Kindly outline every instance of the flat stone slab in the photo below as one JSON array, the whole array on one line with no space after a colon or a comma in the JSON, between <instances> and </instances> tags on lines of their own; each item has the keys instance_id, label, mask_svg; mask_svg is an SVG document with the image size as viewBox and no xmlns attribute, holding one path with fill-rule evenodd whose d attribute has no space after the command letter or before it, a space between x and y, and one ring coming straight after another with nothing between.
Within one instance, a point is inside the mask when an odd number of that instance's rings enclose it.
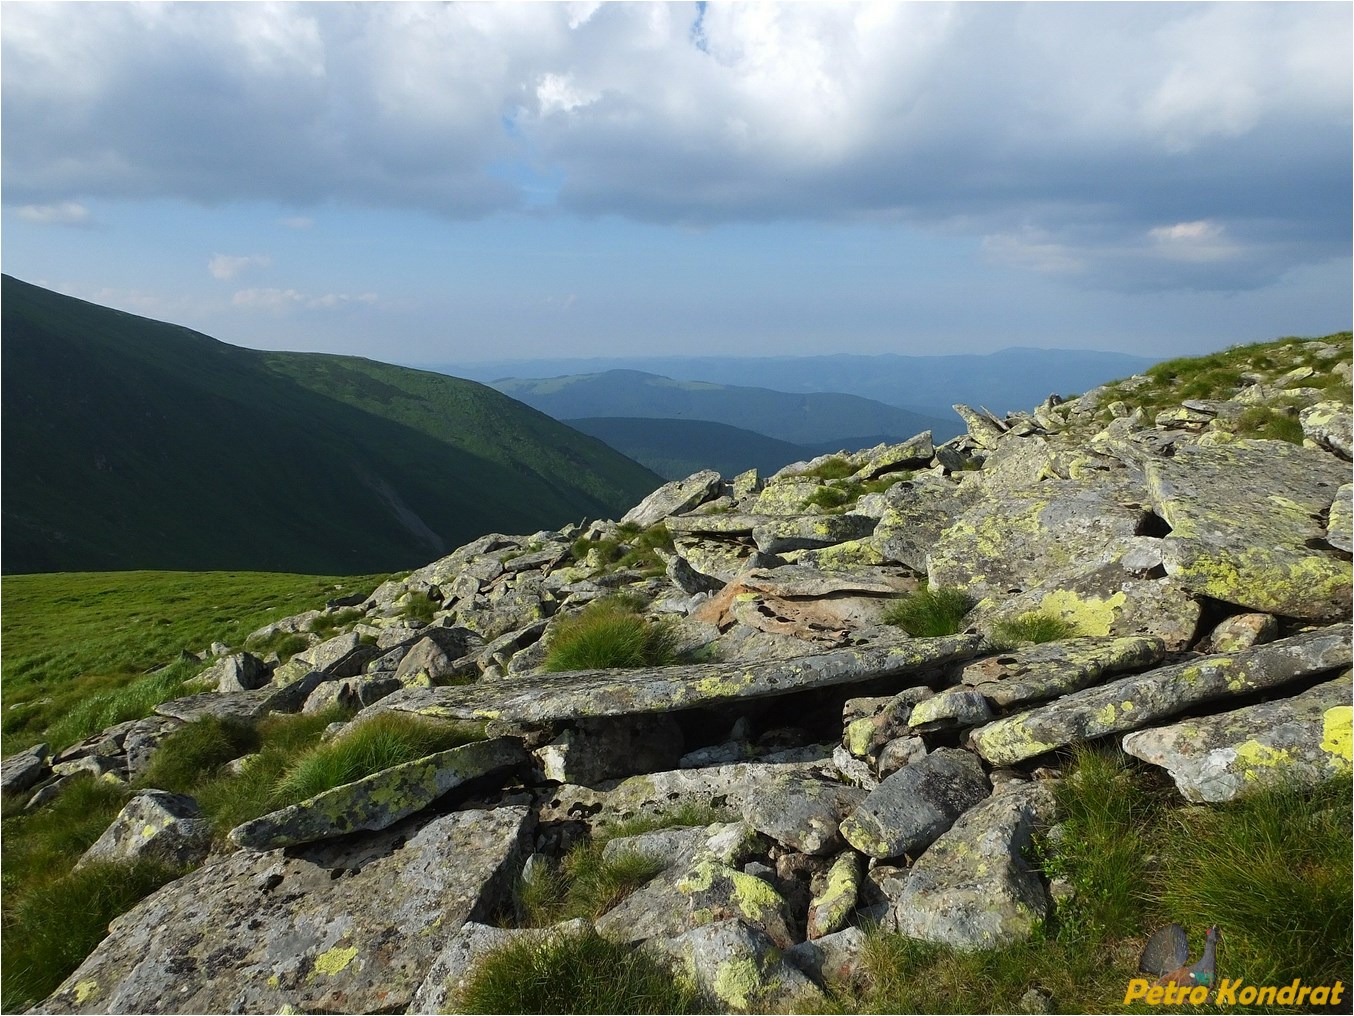
<instances>
[{"instance_id":1,"label":"flat stone slab","mask_svg":"<svg viewBox=\"0 0 1354 1016\"><path fill-rule=\"evenodd\" d=\"M50 746L45 742L30 747L5 758L0 766L0 788L5 793L18 794L39 784L51 774L50 757Z\"/></svg>"},{"instance_id":2,"label":"flat stone slab","mask_svg":"<svg viewBox=\"0 0 1354 1016\"><path fill-rule=\"evenodd\" d=\"M865 790L834 781L792 776L761 787L744 812L746 820L761 833L802 853L813 855L827 854L840 846L839 827L842 818L862 802L868 794Z\"/></svg>"},{"instance_id":3,"label":"flat stone slab","mask_svg":"<svg viewBox=\"0 0 1354 1016\"><path fill-rule=\"evenodd\" d=\"M260 853L240 850L161 889L112 923L109 936L34 1013L405 1012L445 940L468 919L486 920L520 867L531 820L525 807L505 807L490 811L457 812L422 824L415 818L382 832L362 834L342 842Z\"/></svg>"},{"instance_id":4,"label":"flat stone slab","mask_svg":"<svg viewBox=\"0 0 1354 1016\"><path fill-rule=\"evenodd\" d=\"M1351 610L1351 563L1323 547L1327 533L1321 521L1342 484L1349 482L1349 464L1321 450L1278 441L1242 440L1222 445L1181 447L1174 457L1150 460L1144 465L1150 491L1158 512L1173 529L1162 541L1165 571L1192 592L1257 611L1319 622L1348 618Z\"/></svg>"},{"instance_id":5,"label":"flat stone slab","mask_svg":"<svg viewBox=\"0 0 1354 1016\"><path fill-rule=\"evenodd\" d=\"M881 859L920 854L965 811L990 793L990 784L978 760L970 753L961 749L941 748L917 761L905 766L881 782L841 824L841 835L854 847L870 857Z\"/></svg>"},{"instance_id":6,"label":"flat stone slab","mask_svg":"<svg viewBox=\"0 0 1354 1016\"><path fill-rule=\"evenodd\" d=\"M1165 647L1158 638L1076 638L1004 652L965 665L959 673L960 681L981 694L991 703L1004 708L1067 694L1097 683L1109 674L1147 668L1165 658Z\"/></svg>"},{"instance_id":7,"label":"flat stone slab","mask_svg":"<svg viewBox=\"0 0 1354 1016\"><path fill-rule=\"evenodd\" d=\"M232 829L229 836L236 845L256 850L266 850L345 835L357 831L383 829L422 809L452 789L468 780L529 761L521 741L506 736L468 744L385 770L244 823Z\"/></svg>"},{"instance_id":8,"label":"flat stone slab","mask_svg":"<svg viewBox=\"0 0 1354 1016\"><path fill-rule=\"evenodd\" d=\"M972 745L984 759L996 766L1018 762L1072 743L1137 729L1174 715L1196 705L1275 688L1303 676L1348 667L1351 661L1351 626L1344 623L1227 655L1214 655L1120 679L1098 687L1085 689L1050 703L988 724L971 733Z\"/></svg>"},{"instance_id":9,"label":"flat stone slab","mask_svg":"<svg viewBox=\"0 0 1354 1016\"><path fill-rule=\"evenodd\" d=\"M392 694L372 708L381 711L393 709L437 717L543 723L586 717L635 715L714 706L896 676L907 677L945 663L970 658L979 651L983 640L974 634L912 640L887 646L844 649L743 666L712 664L626 670L592 670L516 678L510 682L439 688L411 688ZM372 714L371 708L357 718Z\"/></svg>"},{"instance_id":10,"label":"flat stone slab","mask_svg":"<svg viewBox=\"0 0 1354 1016\"><path fill-rule=\"evenodd\" d=\"M1124 751L1168 770L1184 798L1198 802L1222 802L1279 784L1311 785L1351 772L1351 677L1349 673L1318 685L1298 695L1224 713L1130 733L1123 738Z\"/></svg>"},{"instance_id":11,"label":"flat stone slab","mask_svg":"<svg viewBox=\"0 0 1354 1016\"><path fill-rule=\"evenodd\" d=\"M913 867L892 912L899 931L910 937L966 950L999 948L1029 938L1047 916L1049 901L1038 874L1022 859L1036 825L1051 821L1055 808L1053 792L1041 785L1029 784L1014 788L1005 788L970 809L930 846Z\"/></svg>"},{"instance_id":12,"label":"flat stone slab","mask_svg":"<svg viewBox=\"0 0 1354 1016\"><path fill-rule=\"evenodd\" d=\"M672 481L658 488L632 509L620 520L622 524L631 523L646 528L672 515L688 511L715 495L722 485L722 477L717 471L705 470L679 481Z\"/></svg>"}]
</instances>

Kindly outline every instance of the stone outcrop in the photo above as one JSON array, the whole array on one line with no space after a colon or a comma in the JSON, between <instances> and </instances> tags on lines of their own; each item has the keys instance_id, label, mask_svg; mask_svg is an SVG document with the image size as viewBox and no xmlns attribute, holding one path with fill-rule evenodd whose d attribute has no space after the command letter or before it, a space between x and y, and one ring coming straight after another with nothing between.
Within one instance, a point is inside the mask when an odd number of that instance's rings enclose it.
<instances>
[{"instance_id":1,"label":"stone outcrop","mask_svg":"<svg viewBox=\"0 0 1354 1016\"><path fill-rule=\"evenodd\" d=\"M726 480L710 470L662 487L623 518L520 536L489 534L363 597L272 622L245 641L300 634L310 645L283 663L214 644L202 690L53 753L41 744L4 760L4 793L36 810L82 779L138 780L169 733L207 715L255 723L275 713L315 712L337 701L362 711L331 738L386 711L487 723L485 739L380 771L240 825L211 848L192 802L152 788L141 791L88 854L198 865L116 920L108 937L37 1011L445 1011L479 958L513 938L599 932L677 963L720 1010L822 1009L824 986L854 980L869 923L963 950L997 947L1035 936L1049 908L1049 887L1029 861L1031 840L1054 820L1058 748L1108 744L1168 771L1186 800L1219 802L1279 783L1311 784L1350 772L1350 411L1306 368L1261 370L1216 397L1135 405L1155 381L1143 377L1005 417L957 406L970 432L936 447L930 435ZM592 919L549 929L493 928L528 911L508 897L514 881L566 871L569 850L635 819L668 827L609 839L602 861L638 856L652 876ZM552 633L592 601L618 593L675 640L681 664L547 674ZM971 601L959 634L918 638L885 621L890 605L926 585L963 591ZM1279 401L1299 416L1303 445L1239 434L1249 411ZM1027 615L1066 622L1071 632L1047 644L1003 641Z\"/></svg>"}]
</instances>

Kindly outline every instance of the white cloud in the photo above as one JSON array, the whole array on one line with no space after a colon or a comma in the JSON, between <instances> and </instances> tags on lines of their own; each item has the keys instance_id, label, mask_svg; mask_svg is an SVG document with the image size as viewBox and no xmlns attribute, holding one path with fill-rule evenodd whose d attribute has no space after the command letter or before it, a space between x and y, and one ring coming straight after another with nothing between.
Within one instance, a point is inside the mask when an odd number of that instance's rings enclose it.
<instances>
[{"instance_id":1,"label":"white cloud","mask_svg":"<svg viewBox=\"0 0 1354 1016\"><path fill-rule=\"evenodd\" d=\"M319 295L309 295L292 288L251 288L237 291L231 300L234 306L249 310L279 311L296 308L309 309L331 309L350 304L371 305L379 301L376 293L366 292L358 294L330 293Z\"/></svg>"},{"instance_id":2,"label":"white cloud","mask_svg":"<svg viewBox=\"0 0 1354 1016\"><path fill-rule=\"evenodd\" d=\"M295 208L326 200L471 217L507 210L551 210L691 226L788 218L895 223L968 232L998 256L1049 266L1102 261L1106 250L1151 260L1188 248L1150 233L1163 224L1208 220L1269 265L1269 275L1348 250L1351 8L1340 4L882 4L198 4L10 5L0 29L6 124L2 177L8 202L42 208L70 195L273 201ZM561 180L544 195L529 181Z\"/></svg>"},{"instance_id":3,"label":"white cloud","mask_svg":"<svg viewBox=\"0 0 1354 1016\"><path fill-rule=\"evenodd\" d=\"M25 205L17 208L17 214L22 221L46 225L50 224L67 225L86 225L90 220L90 213L87 207L74 201L66 201L53 204L37 205Z\"/></svg>"},{"instance_id":4,"label":"white cloud","mask_svg":"<svg viewBox=\"0 0 1354 1016\"><path fill-rule=\"evenodd\" d=\"M314 219L306 216L290 216L279 220L280 224L289 229L298 230L305 230L314 227Z\"/></svg>"},{"instance_id":5,"label":"white cloud","mask_svg":"<svg viewBox=\"0 0 1354 1016\"><path fill-rule=\"evenodd\" d=\"M208 268L211 275L218 280L230 280L237 277L247 270L253 267L267 267L271 265L271 258L267 255L231 255L216 253L209 259Z\"/></svg>"}]
</instances>

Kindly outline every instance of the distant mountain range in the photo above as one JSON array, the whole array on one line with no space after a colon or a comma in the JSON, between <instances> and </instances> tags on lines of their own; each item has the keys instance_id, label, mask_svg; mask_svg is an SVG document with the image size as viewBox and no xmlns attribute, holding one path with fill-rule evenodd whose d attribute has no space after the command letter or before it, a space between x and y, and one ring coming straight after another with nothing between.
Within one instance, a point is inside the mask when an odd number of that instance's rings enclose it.
<instances>
[{"instance_id":1,"label":"distant mountain range","mask_svg":"<svg viewBox=\"0 0 1354 1016\"><path fill-rule=\"evenodd\" d=\"M715 469L727 478L753 468L767 476L788 463L813 457L825 450L777 440L758 433L715 422L679 419L618 417L566 419L568 426L595 437L667 479L681 479L704 469Z\"/></svg>"},{"instance_id":2,"label":"distant mountain range","mask_svg":"<svg viewBox=\"0 0 1354 1016\"><path fill-rule=\"evenodd\" d=\"M156 569L241 569L346 574L410 568L489 531L528 532L590 517L617 517L659 485L661 478L602 443L477 383L352 357L259 351L230 346L197 332L72 299L5 276L0 290L3 336L0 347L3 393L3 544L0 565L6 573L63 570Z\"/></svg>"},{"instance_id":3,"label":"distant mountain range","mask_svg":"<svg viewBox=\"0 0 1354 1016\"><path fill-rule=\"evenodd\" d=\"M678 380L693 380L730 385L754 385L791 393L830 392L853 394L928 415L950 418L950 406L956 402L985 406L998 414L1016 410L1029 410L1053 393L1071 396L1108 381L1142 372L1157 359L1107 351L1010 348L988 354L910 355L831 355L788 357L670 357L562 358L428 365L432 369L487 382L508 378L541 378L625 370L640 371Z\"/></svg>"},{"instance_id":4,"label":"distant mountain range","mask_svg":"<svg viewBox=\"0 0 1354 1016\"><path fill-rule=\"evenodd\" d=\"M939 441L961 432L963 424L952 412L946 417L925 415L855 395L832 392L790 393L768 389L678 380L634 370L612 370L601 373L540 379L510 378L493 381L492 387L560 420L626 417L652 419L680 419L721 423L793 444L860 448L861 435L877 435L889 440L903 440L925 430L931 430Z\"/></svg>"}]
</instances>

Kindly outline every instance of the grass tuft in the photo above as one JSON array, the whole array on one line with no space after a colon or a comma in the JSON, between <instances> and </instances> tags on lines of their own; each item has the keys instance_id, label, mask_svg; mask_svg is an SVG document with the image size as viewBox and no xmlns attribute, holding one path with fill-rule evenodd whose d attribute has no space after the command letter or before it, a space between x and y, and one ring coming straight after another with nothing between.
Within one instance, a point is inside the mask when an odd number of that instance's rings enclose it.
<instances>
[{"instance_id":1,"label":"grass tuft","mask_svg":"<svg viewBox=\"0 0 1354 1016\"><path fill-rule=\"evenodd\" d=\"M615 596L592 602L578 614L560 621L551 632L549 648L542 667L547 673L590 669L631 668L667 665L677 660L673 634L669 626L650 621L639 614L633 602Z\"/></svg>"},{"instance_id":2,"label":"grass tuft","mask_svg":"<svg viewBox=\"0 0 1354 1016\"><path fill-rule=\"evenodd\" d=\"M1023 613L1016 618L999 622L992 627L991 640L996 645L1009 648L1024 644L1044 644L1074 637L1081 633L1075 621L1038 611Z\"/></svg>"},{"instance_id":3,"label":"grass tuft","mask_svg":"<svg viewBox=\"0 0 1354 1016\"><path fill-rule=\"evenodd\" d=\"M645 952L608 940L590 930L581 935L554 935L543 941L519 940L487 955L477 965L459 994L457 1010L469 1013L683 1013L700 1011L700 997L695 987L664 962Z\"/></svg>"},{"instance_id":4,"label":"grass tuft","mask_svg":"<svg viewBox=\"0 0 1354 1016\"><path fill-rule=\"evenodd\" d=\"M166 737L153 754L145 772L138 781L139 785L188 794L195 786L225 763L260 748L260 737L253 726L238 720L207 716L183 726Z\"/></svg>"},{"instance_id":5,"label":"grass tuft","mask_svg":"<svg viewBox=\"0 0 1354 1016\"><path fill-rule=\"evenodd\" d=\"M926 588L900 598L886 610L882 617L883 623L899 626L914 637L934 637L955 634L962 630L964 618L975 604L972 598L957 589L945 588L930 589Z\"/></svg>"},{"instance_id":6,"label":"grass tuft","mask_svg":"<svg viewBox=\"0 0 1354 1016\"><path fill-rule=\"evenodd\" d=\"M197 660L182 659L154 672L137 678L116 689L94 694L80 702L48 728L47 737L55 751L66 747L116 724L149 716L156 705L185 694L185 683L202 670L204 666Z\"/></svg>"}]
</instances>

